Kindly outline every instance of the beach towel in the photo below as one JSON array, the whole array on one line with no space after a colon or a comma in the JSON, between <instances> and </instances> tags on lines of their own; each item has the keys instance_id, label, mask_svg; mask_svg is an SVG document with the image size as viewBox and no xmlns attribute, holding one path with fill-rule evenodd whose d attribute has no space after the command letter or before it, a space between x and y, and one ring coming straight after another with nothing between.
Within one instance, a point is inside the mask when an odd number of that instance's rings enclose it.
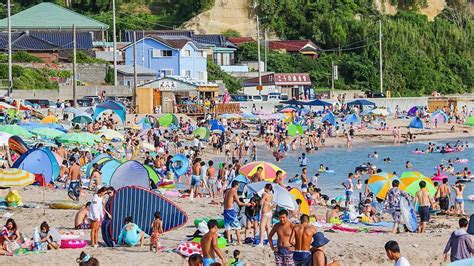
<instances>
[{"instance_id":1,"label":"beach towel","mask_svg":"<svg viewBox=\"0 0 474 266\"><path fill-rule=\"evenodd\" d=\"M331 229L345 232L348 232L355 233L360 231L357 229L352 228L344 227L340 225L335 225L331 227L333 228Z\"/></svg>"},{"instance_id":2,"label":"beach towel","mask_svg":"<svg viewBox=\"0 0 474 266\"><path fill-rule=\"evenodd\" d=\"M225 209L224 212L224 225L225 229L230 230L234 230L242 228L238 218L237 213L235 210L236 209Z\"/></svg>"},{"instance_id":3,"label":"beach towel","mask_svg":"<svg viewBox=\"0 0 474 266\"><path fill-rule=\"evenodd\" d=\"M393 228L394 224L393 222L388 222L380 221L382 222L368 223L363 223L364 225L369 226L375 226L382 227Z\"/></svg>"}]
</instances>

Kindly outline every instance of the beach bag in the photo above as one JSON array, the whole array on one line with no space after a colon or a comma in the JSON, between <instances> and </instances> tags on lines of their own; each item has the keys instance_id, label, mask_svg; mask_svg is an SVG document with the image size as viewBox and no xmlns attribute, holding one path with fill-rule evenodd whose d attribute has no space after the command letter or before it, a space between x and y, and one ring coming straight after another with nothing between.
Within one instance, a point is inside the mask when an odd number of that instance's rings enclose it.
<instances>
[{"instance_id":1,"label":"beach bag","mask_svg":"<svg viewBox=\"0 0 474 266\"><path fill-rule=\"evenodd\" d=\"M467 233L471 235L474 235L474 214L473 214L470 216L468 228L467 229Z\"/></svg>"}]
</instances>

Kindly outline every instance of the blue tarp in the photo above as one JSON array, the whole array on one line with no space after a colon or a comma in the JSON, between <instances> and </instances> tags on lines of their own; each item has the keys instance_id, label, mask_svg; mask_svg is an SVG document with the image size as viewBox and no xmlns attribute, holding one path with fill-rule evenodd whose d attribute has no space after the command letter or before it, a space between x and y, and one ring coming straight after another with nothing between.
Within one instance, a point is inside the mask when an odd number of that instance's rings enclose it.
<instances>
[{"instance_id":1,"label":"blue tarp","mask_svg":"<svg viewBox=\"0 0 474 266\"><path fill-rule=\"evenodd\" d=\"M117 114L122 121L122 123L125 123L126 119L126 112L125 105L124 107L121 103L114 101L107 101L103 103L96 105L96 107L94 113L94 118L96 119L105 111L110 110Z\"/></svg>"},{"instance_id":2,"label":"blue tarp","mask_svg":"<svg viewBox=\"0 0 474 266\"><path fill-rule=\"evenodd\" d=\"M344 123L349 124L356 124L360 123L360 118L355 114L351 114L347 116L344 119Z\"/></svg>"},{"instance_id":3,"label":"blue tarp","mask_svg":"<svg viewBox=\"0 0 474 266\"><path fill-rule=\"evenodd\" d=\"M321 122L323 123L327 121L331 124L329 125L335 125L336 123L336 116L331 112L330 112L323 116L323 117Z\"/></svg>"},{"instance_id":4,"label":"blue tarp","mask_svg":"<svg viewBox=\"0 0 474 266\"><path fill-rule=\"evenodd\" d=\"M132 160L124 163L117 168L116 169L113 174L110 181L110 185L116 189L127 186L138 186L146 188L150 188L150 180L148 172L144 166L140 163L136 161Z\"/></svg>"},{"instance_id":5,"label":"blue tarp","mask_svg":"<svg viewBox=\"0 0 474 266\"><path fill-rule=\"evenodd\" d=\"M410 121L409 128L423 129L424 127L423 122L419 117L415 117Z\"/></svg>"},{"instance_id":6,"label":"blue tarp","mask_svg":"<svg viewBox=\"0 0 474 266\"><path fill-rule=\"evenodd\" d=\"M59 175L59 166L57 161L55 157L49 149L43 148L41 149L32 149L18 158L13 165L12 168L16 168L24 170L34 174L42 174L46 183L56 180Z\"/></svg>"}]
</instances>

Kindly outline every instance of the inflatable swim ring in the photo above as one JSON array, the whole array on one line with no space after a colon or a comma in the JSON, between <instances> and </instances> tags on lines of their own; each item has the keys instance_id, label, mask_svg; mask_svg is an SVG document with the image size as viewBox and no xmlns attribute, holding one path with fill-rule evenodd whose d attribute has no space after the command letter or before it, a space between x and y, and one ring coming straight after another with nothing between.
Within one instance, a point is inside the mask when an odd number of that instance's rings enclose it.
<instances>
[{"instance_id":1,"label":"inflatable swim ring","mask_svg":"<svg viewBox=\"0 0 474 266\"><path fill-rule=\"evenodd\" d=\"M318 170L319 173L334 173L334 170Z\"/></svg>"},{"instance_id":2,"label":"inflatable swim ring","mask_svg":"<svg viewBox=\"0 0 474 266\"><path fill-rule=\"evenodd\" d=\"M52 209L67 209L80 210L83 205L79 203L71 201L57 201L55 202L49 203L48 206Z\"/></svg>"},{"instance_id":3,"label":"inflatable swim ring","mask_svg":"<svg viewBox=\"0 0 474 266\"><path fill-rule=\"evenodd\" d=\"M204 218L198 218L194 220L194 224L196 227L203 221L207 222L212 219L213 219L217 220L218 226L219 230L220 229L224 228L224 219L222 218L210 218L206 217Z\"/></svg>"},{"instance_id":4,"label":"inflatable swim ring","mask_svg":"<svg viewBox=\"0 0 474 266\"><path fill-rule=\"evenodd\" d=\"M72 249L83 248L87 246L88 245L88 241L86 240L72 239L68 239L70 240L61 240L61 243L60 248L65 249Z\"/></svg>"},{"instance_id":5,"label":"inflatable swim ring","mask_svg":"<svg viewBox=\"0 0 474 266\"><path fill-rule=\"evenodd\" d=\"M459 159L461 160L456 160L455 163L467 163L470 161L467 159Z\"/></svg>"},{"instance_id":6,"label":"inflatable swim ring","mask_svg":"<svg viewBox=\"0 0 474 266\"><path fill-rule=\"evenodd\" d=\"M157 186L157 187L162 188L168 189L171 188L175 188L176 186L173 180L163 180L165 181L161 181Z\"/></svg>"},{"instance_id":7,"label":"inflatable swim ring","mask_svg":"<svg viewBox=\"0 0 474 266\"><path fill-rule=\"evenodd\" d=\"M420 151L412 151L412 153L417 154L423 154L426 152Z\"/></svg>"},{"instance_id":8,"label":"inflatable swim ring","mask_svg":"<svg viewBox=\"0 0 474 266\"><path fill-rule=\"evenodd\" d=\"M189 168L189 161L187 157L182 154L178 154L174 156L173 156L171 160L171 164L172 163L170 167L174 173L175 173L176 177L181 177L179 176L185 175Z\"/></svg>"},{"instance_id":9,"label":"inflatable swim ring","mask_svg":"<svg viewBox=\"0 0 474 266\"><path fill-rule=\"evenodd\" d=\"M449 178L447 177L449 176L441 174L437 174L431 177L432 182L433 181L441 181L445 178Z\"/></svg>"},{"instance_id":10,"label":"inflatable swim ring","mask_svg":"<svg viewBox=\"0 0 474 266\"><path fill-rule=\"evenodd\" d=\"M468 198L470 201L474 201L474 195L469 195Z\"/></svg>"},{"instance_id":11,"label":"inflatable swim ring","mask_svg":"<svg viewBox=\"0 0 474 266\"><path fill-rule=\"evenodd\" d=\"M225 248L227 245L227 240L223 237L218 237L218 248ZM201 237L195 237L192 241L196 243L201 243Z\"/></svg>"}]
</instances>

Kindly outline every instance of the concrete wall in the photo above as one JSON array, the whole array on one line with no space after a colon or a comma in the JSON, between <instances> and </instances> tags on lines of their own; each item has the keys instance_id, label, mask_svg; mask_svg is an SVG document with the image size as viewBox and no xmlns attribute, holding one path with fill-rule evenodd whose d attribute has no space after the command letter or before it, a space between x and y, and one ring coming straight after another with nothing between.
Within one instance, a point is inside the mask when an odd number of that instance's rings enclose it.
<instances>
[{"instance_id":1,"label":"concrete wall","mask_svg":"<svg viewBox=\"0 0 474 266\"><path fill-rule=\"evenodd\" d=\"M73 100L73 95L72 86L61 86L59 90L13 90L11 97L21 99L47 99L52 101L56 101L57 99L64 100ZM100 91L105 90L107 95L112 96L132 96L132 90L125 86L120 85L118 86L77 86L77 100L85 96L97 96ZM0 94L4 95L6 91L2 91Z\"/></svg>"},{"instance_id":2,"label":"concrete wall","mask_svg":"<svg viewBox=\"0 0 474 266\"><path fill-rule=\"evenodd\" d=\"M77 79L83 83L87 85L101 85L105 83L105 79L107 71L107 64L77 64ZM22 63L18 64L25 67L44 68L51 68L52 66L51 64L39 63ZM53 66L57 66L58 69L67 70L72 73L72 63L62 63L60 64L56 64Z\"/></svg>"}]
</instances>

